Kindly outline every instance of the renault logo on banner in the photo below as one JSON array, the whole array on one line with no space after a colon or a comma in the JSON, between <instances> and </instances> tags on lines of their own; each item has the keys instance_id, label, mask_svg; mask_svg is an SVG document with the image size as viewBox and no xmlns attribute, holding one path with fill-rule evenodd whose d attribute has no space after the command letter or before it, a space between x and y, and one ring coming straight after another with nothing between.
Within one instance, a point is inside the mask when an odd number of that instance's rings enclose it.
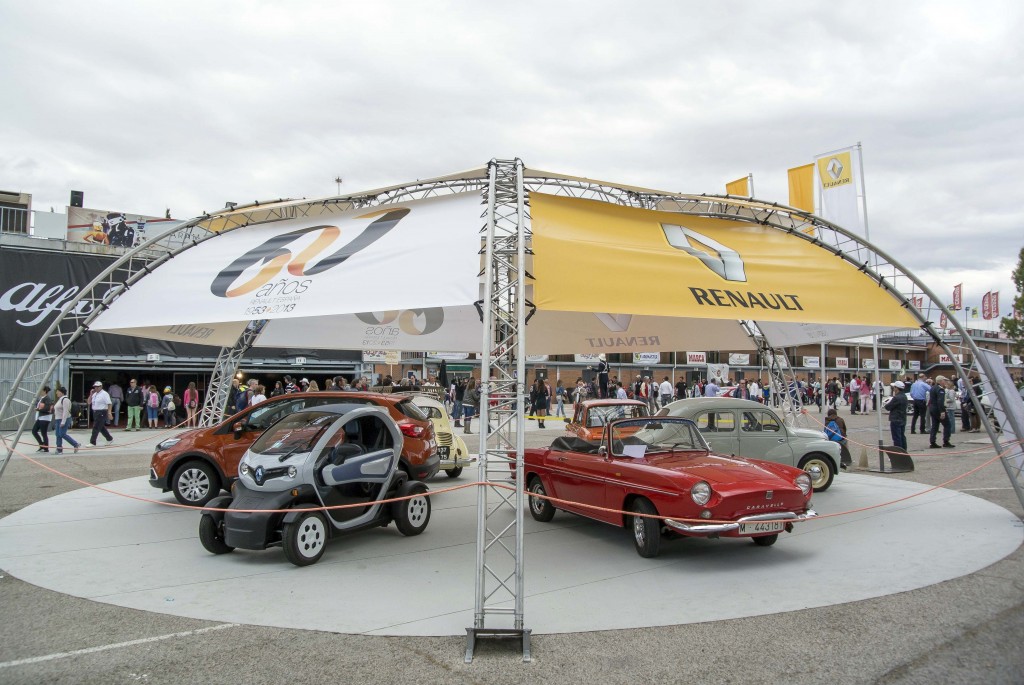
<instances>
[{"instance_id":1,"label":"renault logo on banner","mask_svg":"<svg viewBox=\"0 0 1024 685\"><path fill-rule=\"evenodd\" d=\"M817 160L818 170L822 188L826 190L840 186L852 184L852 165L850 152L846 151L835 155L823 157Z\"/></svg>"},{"instance_id":2,"label":"renault logo on banner","mask_svg":"<svg viewBox=\"0 0 1024 685\"><path fill-rule=\"evenodd\" d=\"M707 236L685 227L675 225L661 224L662 228L669 244L697 258L706 266L725 280L743 282L747 281L743 260L737 252Z\"/></svg>"}]
</instances>

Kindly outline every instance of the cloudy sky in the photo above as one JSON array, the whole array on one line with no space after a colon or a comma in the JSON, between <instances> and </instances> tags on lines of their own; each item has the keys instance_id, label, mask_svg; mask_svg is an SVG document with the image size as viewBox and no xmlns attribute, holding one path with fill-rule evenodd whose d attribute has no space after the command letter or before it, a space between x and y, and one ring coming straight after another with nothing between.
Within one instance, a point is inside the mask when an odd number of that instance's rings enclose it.
<instances>
[{"instance_id":1,"label":"cloudy sky","mask_svg":"<svg viewBox=\"0 0 1024 685\"><path fill-rule=\"evenodd\" d=\"M70 189L84 190L88 207L188 218L230 202L335 195L340 174L345 193L481 166L493 157L521 157L528 166L674 191L723 193L725 182L752 172L759 199L787 202L786 168L811 162L815 154L862 142L871 238L946 297L963 281L966 304L979 305L983 291L1001 290L1004 314L1014 292L1009 274L1024 243L1024 217L1016 171L1024 159L1024 5L1018 2L553 2L275 2L0 2L0 53L6 97L0 115L0 188L33 193L35 209L64 209Z\"/></svg>"}]
</instances>

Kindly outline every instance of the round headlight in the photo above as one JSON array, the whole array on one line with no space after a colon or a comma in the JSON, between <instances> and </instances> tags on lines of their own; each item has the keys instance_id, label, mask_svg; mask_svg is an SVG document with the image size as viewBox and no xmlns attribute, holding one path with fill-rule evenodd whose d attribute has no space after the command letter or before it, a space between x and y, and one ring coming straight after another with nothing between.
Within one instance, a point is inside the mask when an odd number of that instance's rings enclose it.
<instances>
[{"instance_id":1,"label":"round headlight","mask_svg":"<svg viewBox=\"0 0 1024 685\"><path fill-rule=\"evenodd\" d=\"M296 476L297 472L297 468L293 465L288 467L288 469L287 474L289 478L293 478Z\"/></svg>"},{"instance_id":2,"label":"round headlight","mask_svg":"<svg viewBox=\"0 0 1024 685\"><path fill-rule=\"evenodd\" d=\"M691 489L691 497L695 503L701 506L705 505L710 499L712 491L710 485L706 482L702 481L695 484Z\"/></svg>"},{"instance_id":3,"label":"round headlight","mask_svg":"<svg viewBox=\"0 0 1024 685\"><path fill-rule=\"evenodd\" d=\"M808 495L811 491L811 479L809 475L805 473L796 476L795 483L800 489L804 495Z\"/></svg>"},{"instance_id":4,"label":"round headlight","mask_svg":"<svg viewBox=\"0 0 1024 685\"><path fill-rule=\"evenodd\" d=\"M240 471L241 475L245 475L245 476L249 475L250 471L250 466L244 461L240 463Z\"/></svg>"}]
</instances>

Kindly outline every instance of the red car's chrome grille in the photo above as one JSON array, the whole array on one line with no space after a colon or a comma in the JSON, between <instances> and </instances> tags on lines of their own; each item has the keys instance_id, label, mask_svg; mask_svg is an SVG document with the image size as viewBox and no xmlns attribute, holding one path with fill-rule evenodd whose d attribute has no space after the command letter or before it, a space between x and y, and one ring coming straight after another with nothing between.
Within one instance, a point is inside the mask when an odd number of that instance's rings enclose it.
<instances>
[{"instance_id":1,"label":"red car's chrome grille","mask_svg":"<svg viewBox=\"0 0 1024 685\"><path fill-rule=\"evenodd\" d=\"M780 489L767 487L763 490L722 494L721 500L713 507L713 514L715 519L731 520L744 516L786 511L793 512L801 512L807 507L807 500L801 491L794 486Z\"/></svg>"}]
</instances>

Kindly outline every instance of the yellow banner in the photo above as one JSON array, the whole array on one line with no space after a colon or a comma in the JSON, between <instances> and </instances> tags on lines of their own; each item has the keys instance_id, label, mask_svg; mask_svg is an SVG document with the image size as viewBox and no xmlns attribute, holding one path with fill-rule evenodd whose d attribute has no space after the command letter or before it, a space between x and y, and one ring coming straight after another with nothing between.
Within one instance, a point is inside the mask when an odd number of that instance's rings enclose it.
<instances>
[{"instance_id":1,"label":"yellow banner","mask_svg":"<svg viewBox=\"0 0 1024 685\"><path fill-rule=\"evenodd\" d=\"M726 184L726 193L729 195L750 197L749 182L749 176L744 177L733 181Z\"/></svg>"},{"instance_id":2,"label":"yellow banner","mask_svg":"<svg viewBox=\"0 0 1024 685\"><path fill-rule=\"evenodd\" d=\"M813 175L814 163L788 169L789 201L790 206L810 213L814 213L814 182Z\"/></svg>"},{"instance_id":3,"label":"yellow banner","mask_svg":"<svg viewBox=\"0 0 1024 685\"><path fill-rule=\"evenodd\" d=\"M851 153L847 150L833 155L821 157L816 161L823 190L828 190L841 186L853 184Z\"/></svg>"},{"instance_id":4,"label":"yellow banner","mask_svg":"<svg viewBox=\"0 0 1024 685\"><path fill-rule=\"evenodd\" d=\"M854 266L803 239L780 230L749 223L618 206L596 201L531 193L534 301L539 310L628 314L700 318L878 326L897 328L917 328L917 323L898 301Z\"/></svg>"}]
</instances>

